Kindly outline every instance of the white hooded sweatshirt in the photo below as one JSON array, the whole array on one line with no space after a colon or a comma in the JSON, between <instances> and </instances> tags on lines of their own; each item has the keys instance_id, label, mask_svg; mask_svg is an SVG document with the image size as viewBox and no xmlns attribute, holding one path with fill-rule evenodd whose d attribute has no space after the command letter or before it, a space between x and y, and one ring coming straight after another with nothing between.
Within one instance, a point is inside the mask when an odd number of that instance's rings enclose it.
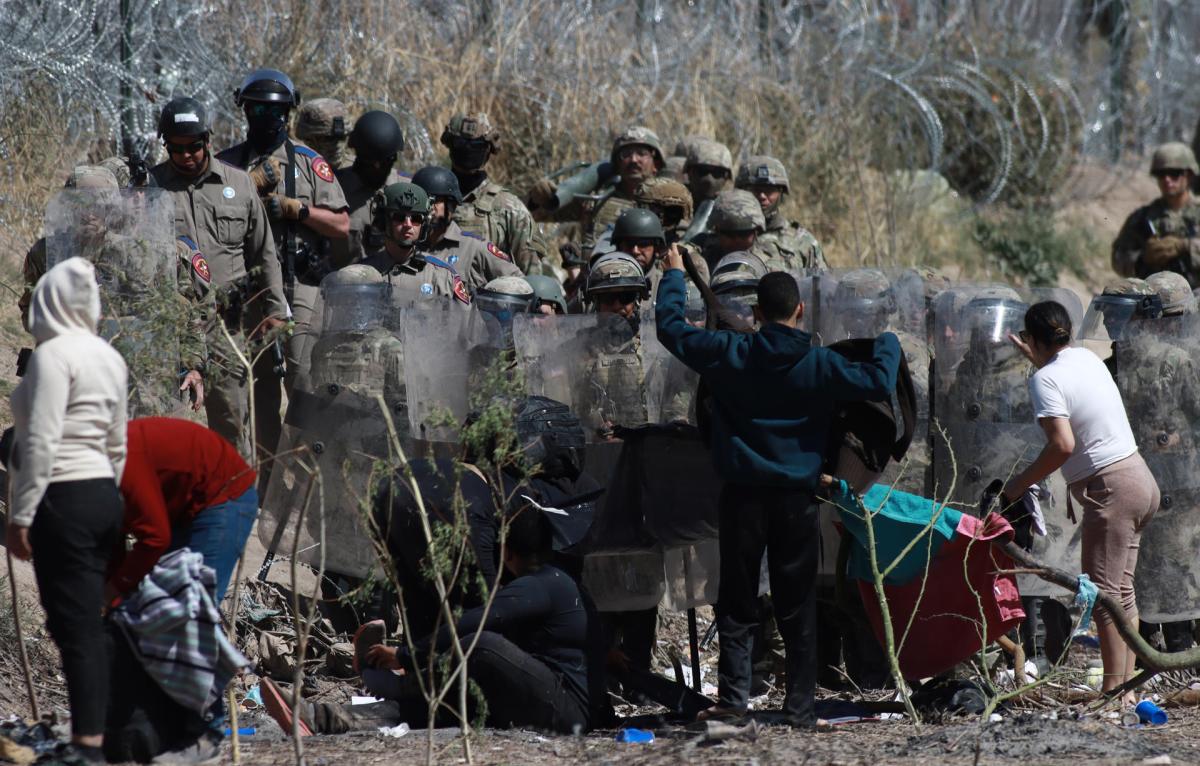
<instances>
[{"instance_id":1,"label":"white hooded sweatshirt","mask_svg":"<svg viewBox=\"0 0 1200 766\"><path fill-rule=\"evenodd\" d=\"M123 359L108 343L95 334L101 307L93 264L81 258L70 258L46 272L35 287L29 312L29 329L37 344L28 364L25 376L10 397L15 424L15 446L11 460L13 481L11 523L29 527L49 483L112 477L119 483L126 456L126 426L127 370Z\"/></svg>"}]
</instances>

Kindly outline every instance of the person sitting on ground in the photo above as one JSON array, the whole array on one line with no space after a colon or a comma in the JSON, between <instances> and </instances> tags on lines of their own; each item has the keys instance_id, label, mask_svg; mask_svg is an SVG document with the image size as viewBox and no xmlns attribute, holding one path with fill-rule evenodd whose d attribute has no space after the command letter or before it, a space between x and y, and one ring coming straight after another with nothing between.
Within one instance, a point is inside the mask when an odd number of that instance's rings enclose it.
<instances>
[{"instance_id":1,"label":"person sitting on ground","mask_svg":"<svg viewBox=\"0 0 1200 766\"><path fill-rule=\"evenodd\" d=\"M579 588L569 575L547 562L552 551L552 533L545 513L530 503L511 514L502 547L504 568L515 578L496 592L493 602L463 612L453 631L467 657L467 678L478 687L487 706L487 725L497 727L525 727L561 733L581 733L591 726L589 691L589 620ZM355 649L366 648L362 678L369 692L386 701L358 706L303 702L300 709L304 732L332 734L406 722L414 726L429 719L428 704L411 675L439 673L455 639L446 625L414 643L414 651L378 643L363 647L370 640L361 632ZM264 679L264 702L270 715L288 732L292 727L292 710L286 699L268 679Z\"/></svg>"}]
</instances>

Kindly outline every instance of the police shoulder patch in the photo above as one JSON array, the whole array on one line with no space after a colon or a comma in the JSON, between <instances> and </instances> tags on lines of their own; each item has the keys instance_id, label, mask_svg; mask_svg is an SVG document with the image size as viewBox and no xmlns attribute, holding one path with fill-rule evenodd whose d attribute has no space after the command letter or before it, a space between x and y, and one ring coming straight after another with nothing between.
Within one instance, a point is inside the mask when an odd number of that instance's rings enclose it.
<instances>
[{"instance_id":1,"label":"police shoulder patch","mask_svg":"<svg viewBox=\"0 0 1200 766\"><path fill-rule=\"evenodd\" d=\"M191 258L191 265L195 273L206 283L211 283L211 272L208 264L202 253L196 251Z\"/></svg>"},{"instance_id":2,"label":"police shoulder patch","mask_svg":"<svg viewBox=\"0 0 1200 766\"><path fill-rule=\"evenodd\" d=\"M478 240L482 242L483 238L479 235L471 231L464 230L462 232L463 236L473 239Z\"/></svg>"},{"instance_id":3,"label":"police shoulder patch","mask_svg":"<svg viewBox=\"0 0 1200 766\"><path fill-rule=\"evenodd\" d=\"M471 300L470 296L461 277L456 274L453 277L453 291L455 298L465 304L470 304Z\"/></svg>"},{"instance_id":4,"label":"police shoulder patch","mask_svg":"<svg viewBox=\"0 0 1200 766\"><path fill-rule=\"evenodd\" d=\"M317 156L312 162L312 168L315 174L323 180L327 182L333 182L335 178L332 169L324 158Z\"/></svg>"},{"instance_id":5,"label":"police shoulder patch","mask_svg":"<svg viewBox=\"0 0 1200 766\"><path fill-rule=\"evenodd\" d=\"M313 159L321 156L314 150L306 146L299 144L295 144L295 152L300 155Z\"/></svg>"},{"instance_id":6,"label":"police shoulder patch","mask_svg":"<svg viewBox=\"0 0 1200 766\"><path fill-rule=\"evenodd\" d=\"M512 257L499 248L493 243L489 241L486 246L488 251L491 255L507 262L512 263Z\"/></svg>"}]
</instances>

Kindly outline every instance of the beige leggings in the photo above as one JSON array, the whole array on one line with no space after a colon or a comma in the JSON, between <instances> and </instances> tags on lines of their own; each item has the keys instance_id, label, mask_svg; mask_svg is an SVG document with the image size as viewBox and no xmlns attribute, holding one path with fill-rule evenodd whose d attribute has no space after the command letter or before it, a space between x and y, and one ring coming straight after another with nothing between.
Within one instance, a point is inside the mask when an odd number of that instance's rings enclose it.
<instances>
[{"instance_id":1,"label":"beige leggings","mask_svg":"<svg viewBox=\"0 0 1200 766\"><path fill-rule=\"evenodd\" d=\"M1127 619L1136 620L1138 615L1134 589L1134 576L1138 556L1141 532L1159 507L1160 493L1157 483L1140 454L1135 454L1103 468L1091 476L1070 484L1070 493L1082 509L1082 537L1081 568L1100 589L1121 603ZM1109 624L1113 619L1104 608L1095 611L1096 622Z\"/></svg>"}]
</instances>

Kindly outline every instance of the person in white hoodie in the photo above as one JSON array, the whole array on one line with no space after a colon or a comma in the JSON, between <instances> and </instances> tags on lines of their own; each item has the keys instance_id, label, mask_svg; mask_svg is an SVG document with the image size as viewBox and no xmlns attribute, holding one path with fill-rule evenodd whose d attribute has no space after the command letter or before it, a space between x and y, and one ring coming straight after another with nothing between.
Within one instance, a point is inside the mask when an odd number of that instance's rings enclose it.
<instances>
[{"instance_id":1,"label":"person in white hoodie","mask_svg":"<svg viewBox=\"0 0 1200 766\"><path fill-rule=\"evenodd\" d=\"M60 650L69 693L73 744L84 760L104 762L101 752L109 683L102 614L106 570L120 539L123 509L118 487L126 456L126 365L118 353L95 333L101 309L94 266L83 258L70 258L46 272L35 287L29 314L29 330L37 342L24 377L10 397L15 424L15 443L10 460L12 491L6 543L15 557L32 560L49 631Z\"/></svg>"}]
</instances>

